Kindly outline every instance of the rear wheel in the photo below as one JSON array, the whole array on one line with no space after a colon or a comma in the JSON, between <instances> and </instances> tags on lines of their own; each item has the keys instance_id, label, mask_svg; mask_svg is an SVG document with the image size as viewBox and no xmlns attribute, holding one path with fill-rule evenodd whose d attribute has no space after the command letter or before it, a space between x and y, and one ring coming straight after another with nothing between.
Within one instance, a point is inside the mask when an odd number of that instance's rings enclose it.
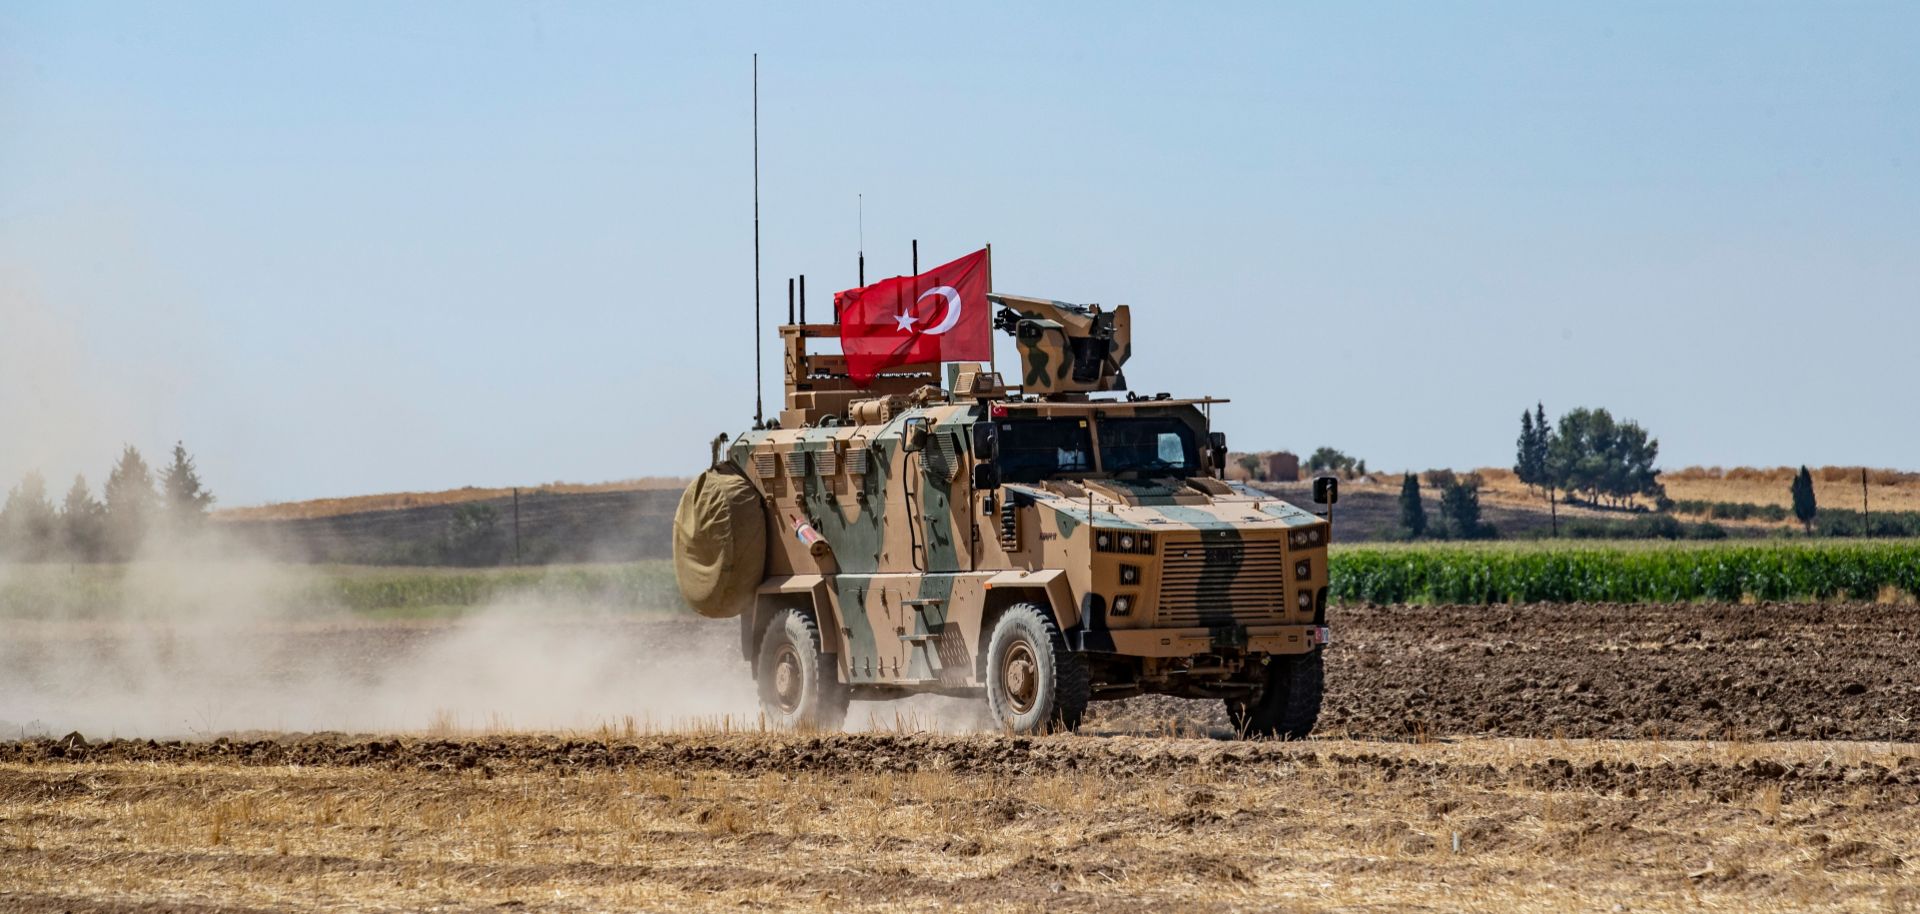
<instances>
[{"instance_id":1,"label":"rear wheel","mask_svg":"<svg viewBox=\"0 0 1920 914\"><path fill-rule=\"evenodd\" d=\"M1091 693L1085 658L1068 650L1063 635L1050 615L1031 603L1022 603L1009 608L996 622L989 641L986 671L988 708L999 727L1016 734L1036 734L1058 729L1073 730L1079 726Z\"/></svg>"},{"instance_id":2,"label":"rear wheel","mask_svg":"<svg viewBox=\"0 0 1920 914\"><path fill-rule=\"evenodd\" d=\"M1321 651L1317 647L1309 653L1296 655L1273 655L1268 658L1265 682L1246 698L1226 699L1227 716L1237 733L1246 738L1304 739L1313 731L1321 708L1323 689L1323 668Z\"/></svg>"},{"instance_id":3,"label":"rear wheel","mask_svg":"<svg viewBox=\"0 0 1920 914\"><path fill-rule=\"evenodd\" d=\"M819 631L811 615L799 609L787 609L779 612L769 623L761 644L756 670L761 704L768 721L778 727L810 729L837 729L844 723L848 700L829 656L822 652Z\"/></svg>"}]
</instances>

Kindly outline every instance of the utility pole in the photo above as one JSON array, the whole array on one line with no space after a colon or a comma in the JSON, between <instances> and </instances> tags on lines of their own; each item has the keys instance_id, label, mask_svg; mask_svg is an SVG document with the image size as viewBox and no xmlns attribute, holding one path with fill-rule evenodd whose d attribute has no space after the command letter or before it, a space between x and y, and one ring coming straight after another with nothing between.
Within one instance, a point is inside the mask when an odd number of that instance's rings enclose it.
<instances>
[{"instance_id":1,"label":"utility pole","mask_svg":"<svg viewBox=\"0 0 1920 914\"><path fill-rule=\"evenodd\" d=\"M1871 536L1870 515L1868 497L1868 470L1864 465L1861 469L1861 477L1863 504L1862 516L1863 520L1862 532L1863 536Z\"/></svg>"}]
</instances>

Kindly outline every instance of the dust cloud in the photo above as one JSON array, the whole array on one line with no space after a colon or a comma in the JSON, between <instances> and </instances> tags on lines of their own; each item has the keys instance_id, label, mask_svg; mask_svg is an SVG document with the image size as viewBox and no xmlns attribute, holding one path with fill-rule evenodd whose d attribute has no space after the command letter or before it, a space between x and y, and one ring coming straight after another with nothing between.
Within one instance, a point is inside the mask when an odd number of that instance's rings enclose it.
<instances>
[{"instance_id":1,"label":"dust cloud","mask_svg":"<svg viewBox=\"0 0 1920 914\"><path fill-rule=\"evenodd\" d=\"M124 565L0 564L0 740L78 730L90 736L191 737L253 730L448 731L702 726L728 716L743 722L758 714L751 679L737 649L737 627L670 614L510 597L452 620L371 620L331 605L326 578L314 568L270 560L273 544L221 535L215 524L195 538L167 537ZM79 300L53 301L16 264L0 265L0 494L31 470L42 473L56 502L82 468L97 498L106 474L95 475L127 441L148 445L173 442L192 384L192 359L177 351L161 360L147 347L113 346L122 335L91 332Z\"/></svg>"},{"instance_id":2,"label":"dust cloud","mask_svg":"<svg viewBox=\"0 0 1920 914\"><path fill-rule=\"evenodd\" d=\"M465 732L505 730L654 730L750 723L757 710L734 626L686 618L511 597L451 620L372 620L314 601L319 578L307 569L223 553L182 558L148 556L117 569L0 565L0 591L9 594L8 636L0 646L0 739L79 732L100 736L191 738L246 731ZM76 585L51 579L67 574L114 575L120 596L107 610L71 611L41 611L32 601Z\"/></svg>"}]
</instances>

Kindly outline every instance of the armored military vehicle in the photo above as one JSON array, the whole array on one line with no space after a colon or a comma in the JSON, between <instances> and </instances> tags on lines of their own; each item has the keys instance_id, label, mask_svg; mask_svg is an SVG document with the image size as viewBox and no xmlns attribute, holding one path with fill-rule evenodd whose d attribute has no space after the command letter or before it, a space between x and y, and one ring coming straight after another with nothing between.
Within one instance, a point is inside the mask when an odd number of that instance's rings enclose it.
<instances>
[{"instance_id":1,"label":"armored military vehicle","mask_svg":"<svg viewBox=\"0 0 1920 914\"><path fill-rule=\"evenodd\" d=\"M739 617L739 650L752 667L765 714L780 726L834 728L842 723L849 699L878 700L929 692L984 697L992 718L1006 731L1028 734L1078 726L1089 701L1153 693L1222 700L1233 723L1245 736L1300 738L1312 731L1321 703L1331 504L1338 496L1333 479L1316 480L1315 499L1330 506L1324 517L1224 478L1226 439L1210 423L1211 400L1129 393L1121 369L1131 353L1129 310L996 294L994 327L1014 336L1022 365L1017 389L977 363L901 365L862 388L849 379L844 355L809 353L810 342L839 336L837 324L791 322L777 329L784 343L785 402L777 420L714 443L713 466L688 489L675 520L676 573L687 602L709 617Z\"/></svg>"}]
</instances>

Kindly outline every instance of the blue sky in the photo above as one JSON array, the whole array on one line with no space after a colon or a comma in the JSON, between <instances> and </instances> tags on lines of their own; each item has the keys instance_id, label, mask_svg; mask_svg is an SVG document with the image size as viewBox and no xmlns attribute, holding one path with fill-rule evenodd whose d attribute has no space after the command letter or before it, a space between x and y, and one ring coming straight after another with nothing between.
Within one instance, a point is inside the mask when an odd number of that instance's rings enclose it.
<instances>
[{"instance_id":1,"label":"blue sky","mask_svg":"<svg viewBox=\"0 0 1920 914\"><path fill-rule=\"evenodd\" d=\"M750 54L761 52L763 286L770 327L789 275L805 272L816 308L855 279L856 194L864 194L869 279L906 271L910 238L930 265L993 242L1000 290L1135 307L1136 356L1128 375L1141 389L1232 397L1215 415L1237 448L1338 446L1383 468L1509 464L1521 407L1605 406L1654 430L1666 465L1832 463L1919 467L1913 365L1920 313L1920 8L1909 4L992 5L268 4L11 4L0 16L0 487L35 466L63 486L78 471L98 483L122 441L156 452L184 438L224 505L392 490L691 473L705 461L705 439L751 420Z\"/></svg>"}]
</instances>

